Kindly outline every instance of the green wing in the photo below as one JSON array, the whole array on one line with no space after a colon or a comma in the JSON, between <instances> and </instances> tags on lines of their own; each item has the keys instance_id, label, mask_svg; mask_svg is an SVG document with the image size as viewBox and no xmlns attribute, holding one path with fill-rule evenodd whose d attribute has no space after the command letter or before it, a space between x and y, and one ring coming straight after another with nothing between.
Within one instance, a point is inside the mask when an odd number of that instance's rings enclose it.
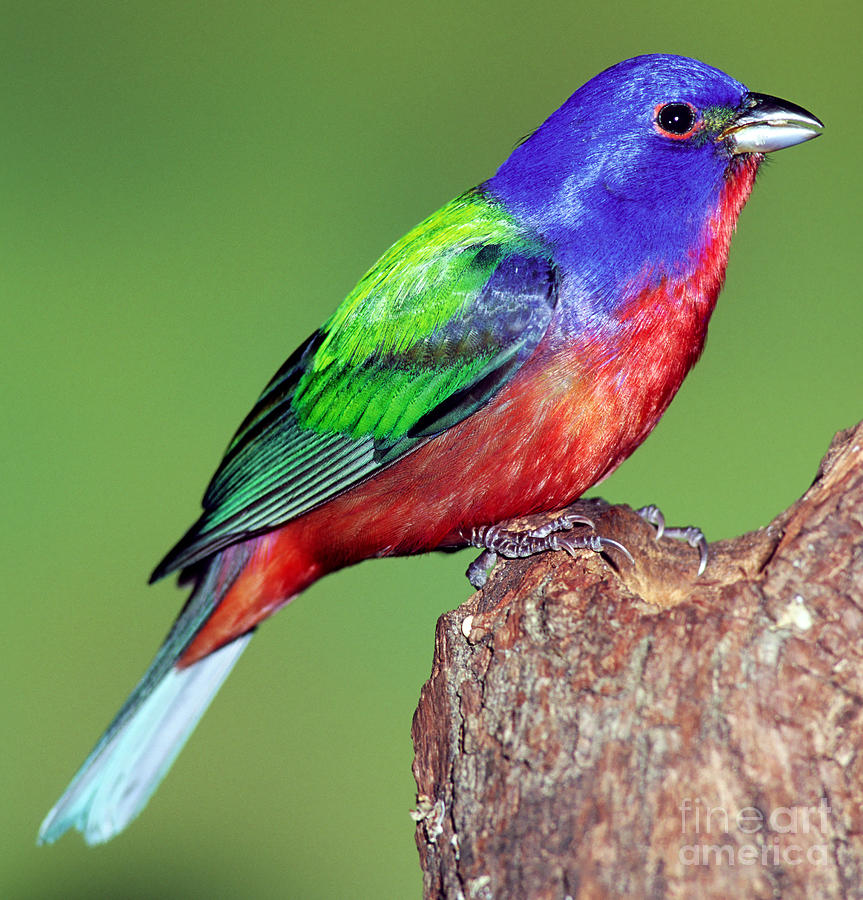
<instances>
[{"instance_id":1,"label":"green wing","mask_svg":"<svg viewBox=\"0 0 863 900\"><path fill-rule=\"evenodd\" d=\"M153 573L153 579L195 563L230 544L270 530L318 506L390 464L484 405L527 359L546 332L557 298L556 274L547 250L528 238L509 217L475 191L456 198L395 244L371 269L326 324L300 347L276 374L233 439L204 496L204 514Z\"/></svg>"}]
</instances>

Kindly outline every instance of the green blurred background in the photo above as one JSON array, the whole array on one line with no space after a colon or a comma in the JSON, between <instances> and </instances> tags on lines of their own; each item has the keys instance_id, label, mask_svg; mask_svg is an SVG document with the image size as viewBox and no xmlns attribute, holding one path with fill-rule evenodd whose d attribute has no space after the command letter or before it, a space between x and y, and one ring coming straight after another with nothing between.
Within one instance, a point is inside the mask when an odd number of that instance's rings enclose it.
<instances>
[{"instance_id":1,"label":"green blurred background","mask_svg":"<svg viewBox=\"0 0 863 900\"><path fill-rule=\"evenodd\" d=\"M421 882L413 840L410 722L431 659L435 618L467 597L467 554L370 563L326 579L264 627L147 810L129 830L105 847L87 850L76 833L50 849L33 846L38 824L148 662L184 598L171 583L144 586L151 567L194 518L203 489L234 429L283 358L329 313L378 254L420 218L493 172L515 143L599 69L638 52L668 51L701 57L751 85L809 107L827 122L826 137L773 159L742 218L705 356L652 438L600 491L608 500L660 504L671 523L699 523L713 540L761 526L805 490L833 433L863 416L860 283L860 4L606 2L589 9L570 2L405 3L19 2L2 4L2 178L3 412L3 534L6 619L0 677L4 731L0 895L17 898L418 897Z\"/></svg>"}]
</instances>

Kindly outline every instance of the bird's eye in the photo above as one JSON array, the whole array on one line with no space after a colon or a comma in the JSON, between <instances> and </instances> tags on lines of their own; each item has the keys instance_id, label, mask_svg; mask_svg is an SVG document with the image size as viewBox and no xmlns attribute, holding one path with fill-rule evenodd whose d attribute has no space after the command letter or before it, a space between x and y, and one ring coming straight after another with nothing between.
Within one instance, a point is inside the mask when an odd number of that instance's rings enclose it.
<instances>
[{"instance_id":1,"label":"bird's eye","mask_svg":"<svg viewBox=\"0 0 863 900\"><path fill-rule=\"evenodd\" d=\"M684 138L689 136L694 130L697 120L696 110L689 104L681 102L673 102L660 105L656 110L655 122L660 130L667 135L676 138Z\"/></svg>"}]
</instances>

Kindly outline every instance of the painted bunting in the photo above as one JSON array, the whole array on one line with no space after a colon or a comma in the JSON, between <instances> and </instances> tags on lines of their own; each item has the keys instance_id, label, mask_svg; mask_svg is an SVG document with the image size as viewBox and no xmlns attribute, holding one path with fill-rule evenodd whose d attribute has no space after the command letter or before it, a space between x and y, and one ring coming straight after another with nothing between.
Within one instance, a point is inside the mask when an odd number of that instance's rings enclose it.
<instances>
[{"instance_id":1,"label":"painted bunting","mask_svg":"<svg viewBox=\"0 0 863 900\"><path fill-rule=\"evenodd\" d=\"M256 625L325 574L365 559L482 544L496 550L494 523L527 514L563 508L621 463L654 427L703 349L707 325L723 281L732 232L765 153L814 138L824 126L797 105L754 92L717 69L692 59L650 54L619 63L585 84L513 151L494 176L445 205L387 250L323 326L299 347L275 375L237 432L205 493L201 517L155 569L152 581L176 571L192 593L151 666L40 828L39 840L51 842L75 826L90 844L108 840L140 812L246 645ZM574 546L602 547L601 537L573 538ZM549 545L536 535L531 549Z\"/></svg>"}]
</instances>

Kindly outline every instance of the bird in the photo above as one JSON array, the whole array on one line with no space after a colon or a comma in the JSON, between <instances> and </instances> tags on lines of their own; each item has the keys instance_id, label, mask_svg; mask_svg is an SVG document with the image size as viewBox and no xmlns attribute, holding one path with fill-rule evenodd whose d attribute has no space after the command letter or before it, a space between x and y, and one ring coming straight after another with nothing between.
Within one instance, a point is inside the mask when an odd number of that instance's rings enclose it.
<instances>
[{"instance_id":1,"label":"bird","mask_svg":"<svg viewBox=\"0 0 863 900\"><path fill-rule=\"evenodd\" d=\"M702 61L674 55L649 54L619 62L586 82L513 150L494 175L433 213L384 252L332 314L280 367L234 435L204 495L200 517L153 571L151 582L175 572L191 593L150 667L42 824L38 842L49 844L74 827L90 845L108 841L140 813L253 635L257 625L326 574L367 559L476 546L503 551L495 524L533 513L561 510L617 467L649 435L703 350L709 320L723 283L732 233L766 154L821 135L823 122L798 105L758 92ZM603 549L602 537L573 538L573 545ZM552 545L538 535L531 549Z\"/></svg>"}]
</instances>

